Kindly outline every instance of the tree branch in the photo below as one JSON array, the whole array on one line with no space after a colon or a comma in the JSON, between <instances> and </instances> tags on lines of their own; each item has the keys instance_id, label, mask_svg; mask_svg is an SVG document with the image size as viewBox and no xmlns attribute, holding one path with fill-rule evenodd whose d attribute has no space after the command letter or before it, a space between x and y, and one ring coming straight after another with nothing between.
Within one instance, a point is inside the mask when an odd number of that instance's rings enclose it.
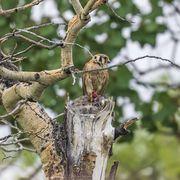
<instances>
[{"instance_id":1,"label":"tree branch","mask_svg":"<svg viewBox=\"0 0 180 180\"><path fill-rule=\"evenodd\" d=\"M84 8L84 12L82 12L86 15L90 12L93 6L96 2L98 0L89 0L85 6Z\"/></svg>"},{"instance_id":2,"label":"tree branch","mask_svg":"<svg viewBox=\"0 0 180 180\"><path fill-rule=\"evenodd\" d=\"M37 5L43 1L45 0L33 0L31 3L27 4L25 4L25 5L10 9L6 10L3 10L1 7L0 12L0 16L4 15L8 15L14 13L16 13L23 10L27 10L26 9L31 7Z\"/></svg>"},{"instance_id":3,"label":"tree branch","mask_svg":"<svg viewBox=\"0 0 180 180\"><path fill-rule=\"evenodd\" d=\"M137 84L141 85L145 87L150 87L154 88L161 87L169 88L178 89L180 88L180 83L178 84L179 83L174 84L176 83L172 84L170 84L163 82L148 82L140 81L137 79L135 79Z\"/></svg>"},{"instance_id":4,"label":"tree branch","mask_svg":"<svg viewBox=\"0 0 180 180\"><path fill-rule=\"evenodd\" d=\"M71 0L72 5L77 15L81 13L83 10L83 8L80 2L78 1L80 0Z\"/></svg>"},{"instance_id":5,"label":"tree branch","mask_svg":"<svg viewBox=\"0 0 180 180\"><path fill-rule=\"evenodd\" d=\"M116 127L115 130L114 140L115 140L120 136L122 136L128 134L129 132L127 129L128 127L135 123L138 119L137 118L134 118L126 120L124 122L119 125L121 126Z\"/></svg>"},{"instance_id":6,"label":"tree branch","mask_svg":"<svg viewBox=\"0 0 180 180\"><path fill-rule=\"evenodd\" d=\"M0 120L6 118L10 116L12 116L17 113L22 105L25 101L23 100L21 101L19 101L15 108L10 112L4 115L2 115L0 116Z\"/></svg>"},{"instance_id":7,"label":"tree branch","mask_svg":"<svg viewBox=\"0 0 180 180\"><path fill-rule=\"evenodd\" d=\"M32 81L38 82L45 86L47 86L53 83L58 80L61 80L67 77L68 75L68 73L61 68L59 69L47 71L35 72L17 71L13 71L6 68L2 66L0 66L0 75L2 78L7 79L16 80L25 82Z\"/></svg>"},{"instance_id":8,"label":"tree branch","mask_svg":"<svg viewBox=\"0 0 180 180\"><path fill-rule=\"evenodd\" d=\"M179 69L180 69L180 65L179 65L175 63L171 60L164 58L156 56L145 55L145 56L140 57L126 61L122 63L117 64L102 68L90 70L86 70L86 71L83 70L75 72L75 74L81 74L89 72L93 72L100 71L113 68L118 67L120 67L130 63L133 63L140 60L147 58L151 59L155 59L166 62L170 63L171 66L176 68Z\"/></svg>"},{"instance_id":9,"label":"tree branch","mask_svg":"<svg viewBox=\"0 0 180 180\"><path fill-rule=\"evenodd\" d=\"M92 11L107 3L108 0L97 0L94 4L90 10L91 11Z\"/></svg>"},{"instance_id":10,"label":"tree branch","mask_svg":"<svg viewBox=\"0 0 180 180\"><path fill-rule=\"evenodd\" d=\"M119 162L120 161L115 161L112 167L111 168L108 180L115 180L116 173L118 168Z\"/></svg>"},{"instance_id":11,"label":"tree branch","mask_svg":"<svg viewBox=\"0 0 180 180\"><path fill-rule=\"evenodd\" d=\"M66 68L74 66L72 54L72 46L74 43L79 32L90 20L89 13L94 4L95 4L96 0L89 0L86 5L85 4L84 11L83 9L79 15L79 13L80 6L78 6L78 10L76 6L76 11L78 11L78 14L78 15L74 16L73 19L69 22L68 27L65 38L64 39L64 46L61 50L61 63L63 68ZM95 6L98 7L100 6ZM76 2L77 4L77 1Z\"/></svg>"}]
</instances>

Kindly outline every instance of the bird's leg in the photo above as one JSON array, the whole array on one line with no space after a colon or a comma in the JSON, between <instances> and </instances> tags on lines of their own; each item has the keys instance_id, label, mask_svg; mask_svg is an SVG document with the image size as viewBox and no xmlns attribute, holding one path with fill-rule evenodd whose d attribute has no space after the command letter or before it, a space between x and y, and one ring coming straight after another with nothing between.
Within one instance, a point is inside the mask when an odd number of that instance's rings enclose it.
<instances>
[{"instance_id":1,"label":"bird's leg","mask_svg":"<svg viewBox=\"0 0 180 180\"><path fill-rule=\"evenodd\" d=\"M92 103L93 102L93 98L92 93L88 93L87 95L88 99L88 101Z\"/></svg>"},{"instance_id":2,"label":"bird's leg","mask_svg":"<svg viewBox=\"0 0 180 180\"><path fill-rule=\"evenodd\" d=\"M98 106L99 108L102 104L101 99L102 101L102 96L97 93L97 91L93 91L92 94L92 98L94 105Z\"/></svg>"},{"instance_id":3,"label":"bird's leg","mask_svg":"<svg viewBox=\"0 0 180 180\"><path fill-rule=\"evenodd\" d=\"M88 96L88 101L92 103L93 103L98 96L97 92L93 90L93 92L89 93Z\"/></svg>"}]
</instances>

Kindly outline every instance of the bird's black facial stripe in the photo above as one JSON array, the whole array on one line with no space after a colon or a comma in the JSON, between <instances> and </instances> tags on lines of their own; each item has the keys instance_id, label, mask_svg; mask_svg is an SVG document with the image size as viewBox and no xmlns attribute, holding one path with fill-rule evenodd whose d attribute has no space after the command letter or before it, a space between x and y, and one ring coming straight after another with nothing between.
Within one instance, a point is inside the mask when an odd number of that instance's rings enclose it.
<instances>
[{"instance_id":1,"label":"bird's black facial stripe","mask_svg":"<svg viewBox=\"0 0 180 180\"><path fill-rule=\"evenodd\" d=\"M96 55L94 57L94 62L100 65L100 66L103 65L107 64L109 60L109 59L106 55L100 54Z\"/></svg>"},{"instance_id":2,"label":"bird's black facial stripe","mask_svg":"<svg viewBox=\"0 0 180 180\"><path fill-rule=\"evenodd\" d=\"M103 61L103 57L100 56L99 59L100 63L101 62Z\"/></svg>"}]
</instances>

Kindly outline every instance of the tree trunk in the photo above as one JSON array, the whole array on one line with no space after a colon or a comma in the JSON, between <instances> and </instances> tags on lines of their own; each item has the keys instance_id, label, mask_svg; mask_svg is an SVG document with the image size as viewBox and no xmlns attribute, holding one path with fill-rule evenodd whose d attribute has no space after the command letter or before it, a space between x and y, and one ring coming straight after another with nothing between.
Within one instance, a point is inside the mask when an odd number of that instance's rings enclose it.
<instances>
[{"instance_id":1,"label":"tree trunk","mask_svg":"<svg viewBox=\"0 0 180 180\"><path fill-rule=\"evenodd\" d=\"M83 96L73 101L68 102L66 108L64 126L66 133L65 132L67 142L66 143L66 154L67 160L66 175L67 179L74 180L86 180L90 179L95 180L105 180L105 172L109 155L109 151L112 145L114 138L114 129L111 124L113 117L112 113L114 108L114 101L110 98L99 97L95 102L91 103L87 101L87 97Z\"/></svg>"}]
</instances>

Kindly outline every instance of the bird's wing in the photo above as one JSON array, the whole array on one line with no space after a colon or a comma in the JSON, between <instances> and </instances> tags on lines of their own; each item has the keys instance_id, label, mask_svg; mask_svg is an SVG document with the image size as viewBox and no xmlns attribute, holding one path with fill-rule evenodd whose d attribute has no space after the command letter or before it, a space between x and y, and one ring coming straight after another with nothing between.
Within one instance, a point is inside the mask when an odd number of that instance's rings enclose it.
<instances>
[{"instance_id":1,"label":"bird's wing","mask_svg":"<svg viewBox=\"0 0 180 180\"><path fill-rule=\"evenodd\" d=\"M100 94L104 94L106 88L108 83L109 77L109 75L108 70L104 70L103 72L102 70L102 87L100 93Z\"/></svg>"},{"instance_id":2,"label":"bird's wing","mask_svg":"<svg viewBox=\"0 0 180 180\"><path fill-rule=\"evenodd\" d=\"M82 77L83 95L89 94L88 95L92 93L93 89L91 75L88 71L87 73L84 73ZM84 71L89 70L91 70L92 69L91 64L90 62L87 62L84 67L83 69Z\"/></svg>"}]
</instances>

